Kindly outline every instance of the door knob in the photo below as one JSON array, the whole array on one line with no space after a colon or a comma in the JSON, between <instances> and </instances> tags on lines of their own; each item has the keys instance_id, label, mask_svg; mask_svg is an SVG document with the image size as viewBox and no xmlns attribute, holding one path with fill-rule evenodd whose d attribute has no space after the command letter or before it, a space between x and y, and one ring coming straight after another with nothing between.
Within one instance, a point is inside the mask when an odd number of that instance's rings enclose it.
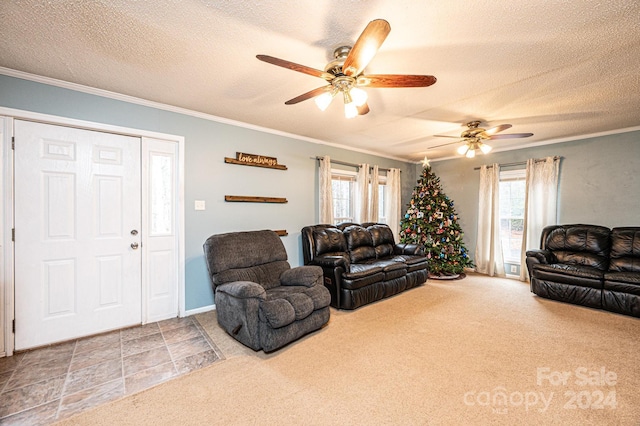
<instances>
[{"instance_id":1,"label":"door knob","mask_svg":"<svg viewBox=\"0 0 640 426\"><path fill-rule=\"evenodd\" d=\"M131 244L131 248L135 250L138 249L139 246L137 242L135 242Z\"/></svg>"}]
</instances>

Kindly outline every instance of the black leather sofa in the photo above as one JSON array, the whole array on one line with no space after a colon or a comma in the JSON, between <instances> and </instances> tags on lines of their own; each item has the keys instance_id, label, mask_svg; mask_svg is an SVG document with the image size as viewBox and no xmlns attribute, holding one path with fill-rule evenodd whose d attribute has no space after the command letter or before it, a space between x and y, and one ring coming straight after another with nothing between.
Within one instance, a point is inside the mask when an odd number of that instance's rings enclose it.
<instances>
[{"instance_id":1,"label":"black leather sofa","mask_svg":"<svg viewBox=\"0 0 640 426\"><path fill-rule=\"evenodd\" d=\"M531 291L541 297L602 309L631 316L640 317L640 227L621 227L610 229L605 227L593 225L573 224L575 225L555 225L544 228L541 237L541 249L526 251L526 261L531 283Z\"/></svg>"},{"instance_id":2,"label":"black leather sofa","mask_svg":"<svg viewBox=\"0 0 640 426\"><path fill-rule=\"evenodd\" d=\"M352 223L345 223L337 226L324 224L303 227L302 232L303 257L305 265L317 265L322 267L325 285L331 293L331 306L340 309L355 309L363 305L397 294L426 282L428 275L428 263L423 246L412 244L396 244L391 229L385 224L366 223L361 225Z\"/></svg>"}]
</instances>

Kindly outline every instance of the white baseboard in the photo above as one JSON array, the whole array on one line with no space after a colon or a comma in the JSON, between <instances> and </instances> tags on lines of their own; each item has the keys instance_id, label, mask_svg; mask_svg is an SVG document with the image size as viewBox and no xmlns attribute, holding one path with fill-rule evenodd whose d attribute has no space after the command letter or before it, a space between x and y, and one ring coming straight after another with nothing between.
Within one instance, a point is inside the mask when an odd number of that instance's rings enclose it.
<instances>
[{"instance_id":1,"label":"white baseboard","mask_svg":"<svg viewBox=\"0 0 640 426\"><path fill-rule=\"evenodd\" d=\"M211 304L213 305L210 305L194 309L186 311L185 310L184 316L189 316L206 312L208 312L216 309L215 304Z\"/></svg>"}]
</instances>

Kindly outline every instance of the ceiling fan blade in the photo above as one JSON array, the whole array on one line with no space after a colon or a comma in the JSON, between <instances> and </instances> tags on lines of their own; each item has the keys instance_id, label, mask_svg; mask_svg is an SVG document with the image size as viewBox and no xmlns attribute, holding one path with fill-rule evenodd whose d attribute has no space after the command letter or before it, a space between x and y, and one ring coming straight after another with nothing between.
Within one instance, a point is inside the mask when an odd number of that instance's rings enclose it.
<instances>
[{"instance_id":1,"label":"ceiling fan blade","mask_svg":"<svg viewBox=\"0 0 640 426\"><path fill-rule=\"evenodd\" d=\"M357 107L358 113L360 115L365 115L370 112L370 111L369 107L367 103L365 103L361 106Z\"/></svg>"},{"instance_id":2,"label":"ceiling fan blade","mask_svg":"<svg viewBox=\"0 0 640 426\"><path fill-rule=\"evenodd\" d=\"M285 68L299 72L318 77L322 78L330 82L335 76L329 73L285 60L266 55L256 55L256 58L262 61Z\"/></svg>"},{"instance_id":3,"label":"ceiling fan blade","mask_svg":"<svg viewBox=\"0 0 640 426\"><path fill-rule=\"evenodd\" d=\"M503 124L488 129L483 132L487 135L492 135L494 134L510 128L513 126L510 124Z\"/></svg>"},{"instance_id":4,"label":"ceiling fan blade","mask_svg":"<svg viewBox=\"0 0 640 426\"><path fill-rule=\"evenodd\" d=\"M329 90L332 86L328 84L327 86L323 86L312 90L287 101L284 103L287 105L297 104L298 103L312 98L320 95L324 93Z\"/></svg>"},{"instance_id":5,"label":"ceiling fan blade","mask_svg":"<svg viewBox=\"0 0 640 426\"><path fill-rule=\"evenodd\" d=\"M514 133L512 134L493 135L488 138L494 140L500 139L517 138L524 138L528 137L533 136L533 133Z\"/></svg>"},{"instance_id":6,"label":"ceiling fan blade","mask_svg":"<svg viewBox=\"0 0 640 426\"><path fill-rule=\"evenodd\" d=\"M460 136L456 136L442 135L432 135L435 137L440 137L453 138L460 139Z\"/></svg>"},{"instance_id":7,"label":"ceiling fan blade","mask_svg":"<svg viewBox=\"0 0 640 426\"><path fill-rule=\"evenodd\" d=\"M383 88L422 87L426 87L432 85L437 81L436 77L429 75L407 75L385 74L359 76L357 80L358 86L363 86L375 88Z\"/></svg>"},{"instance_id":8,"label":"ceiling fan blade","mask_svg":"<svg viewBox=\"0 0 640 426\"><path fill-rule=\"evenodd\" d=\"M432 149L437 148L454 144L464 142L464 140L457 140L459 141L451 142L450 142L434 146L429 147L426 149ZM459 139L458 137L457 139Z\"/></svg>"},{"instance_id":9,"label":"ceiling fan blade","mask_svg":"<svg viewBox=\"0 0 640 426\"><path fill-rule=\"evenodd\" d=\"M390 31L390 24L385 20L381 19L377 19L370 22L361 34L350 51L343 65L343 74L354 77L360 74L373 58L388 35Z\"/></svg>"}]
</instances>

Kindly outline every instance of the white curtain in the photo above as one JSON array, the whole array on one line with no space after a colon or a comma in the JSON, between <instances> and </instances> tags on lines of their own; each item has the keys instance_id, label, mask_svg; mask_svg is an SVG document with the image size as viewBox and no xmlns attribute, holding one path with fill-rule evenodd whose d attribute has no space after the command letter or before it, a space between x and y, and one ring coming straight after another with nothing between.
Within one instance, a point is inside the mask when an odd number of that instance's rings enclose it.
<instances>
[{"instance_id":1,"label":"white curtain","mask_svg":"<svg viewBox=\"0 0 640 426\"><path fill-rule=\"evenodd\" d=\"M559 159L552 157L546 157L544 161L529 159L526 166L524 227L521 256L520 280L525 281L529 278L526 266L526 251L535 248L539 248L541 232L544 226L557 224L557 195L559 164Z\"/></svg>"},{"instance_id":2,"label":"white curtain","mask_svg":"<svg viewBox=\"0 0 640 426\"><path fill-rule=\"evenodd\" d=\"M370 178L371 182L370 189L370 198L369 213L368 222L378 222L379 218L379 166L374 164L371 174Z\"/></svg>"},{"instance_id":3,"label":"white curtain","mask_svg":"<svg viewBox=\"0 0 640 426\"><path fill-rule=\"evenodd\" d=\"M356 185L355 208L355 218L358 223L363 223L369 221L369 164L365 163L359 165Z\"/></svg>"},{"instance_id":4,"label":"white curtain","mask_svg":"<svg viewBox=\"0 0 640 426\"><path fill-rule=\"evenodd\" d=\"M399 243L399 227L401 211L401 190L400 169L390 168L387 173L386 192L385 215L387 219L387 223L393 233L395 241Z\"/></svg>"},{"instance_id":5,"label":"white curtain","mask_svg":"<svg viewBox=\"0 0 640 426\"><path fill-rule=\"evenodd\" d=\"M324 158L319 159L319 201L320 213L319 222L325 224L333 224L334 220L333 215L333 203L331 173L331 165L329 156L324 156Z\"/></svg>"},{"instance_id":6,"label":"white curtain","mask_svg":"<svg viewBox=\"0 0 640 426\"><path fill-rule=\"evenodd\" d=\"M494 163L490 166L482 165L480 171L479 205L478 216L478 231L475 257L476 271L491 276L504 276L504 268L500 236L499 205L499 179L500 169L499 165Z\"/></svg>"}]
</instances>

